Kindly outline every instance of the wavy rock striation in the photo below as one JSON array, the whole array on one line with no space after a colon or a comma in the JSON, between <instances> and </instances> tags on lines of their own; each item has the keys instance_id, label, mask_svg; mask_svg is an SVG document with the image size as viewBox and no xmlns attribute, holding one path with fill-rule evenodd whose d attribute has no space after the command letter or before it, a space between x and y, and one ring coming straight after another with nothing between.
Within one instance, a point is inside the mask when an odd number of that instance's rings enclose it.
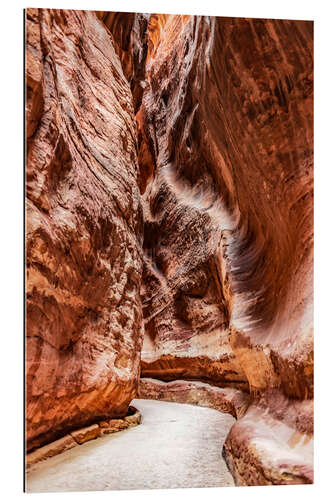
<instances>
[{"instance_id":1,"label":"wavy rock striation","mask_svg":"<svg viewBox=\"0 0 333 500\"><path fill-rule=\"evenodd\" d=\"M123 416L136 390L141 355L140 396L202 404L233 413L238 419L225 442L224 454L237 484L288 484L312 482L313 329L312 324L313 218L313 24L305 21L218 18L213 17L35 10L27 10L27 333L27 405L28 443L31 448L73 426L94 424L96 418Z\"/></svg>"},{"instance_id":2,"label":"wavy rock striation","mask_svg":"<svg viewBox=\"0 0 333 500\"><path fill-rule=\"evenodd\" d=\"M312 481L311 462L311 434L299 431L307 444L306 465L302 459L303 447L292 453L289 444L294 431L283 412L273 419L266 414L272 413L282 398L287 398L291 407L298 406L298 420L309 419L308 402L313 396L312 264L313 252L313 39L312 22L175 16L154 16L150 25L150 48L147 59L147 82L137 119L141 136L139 157L145 225L144 234L143 307L145 319L145 336L142 354L142 375L168 381L179 379L206 381L214 385L249 390L253 402L248 413L238 422L226 442L225 451L229 464L239 484L283 484ZM264 454L274 443L279 464ZM268 399L265 412L261 408L261 401L272 388L278 390ZM261 419L260 436L255 434L255 423ZM254 454L258 459L251 468L247 466Z\"/></svg>"},{"instance_id":3,"label":"wavy rock striation","mask_svg":"<svg viewBox=\"0 0 333 500\"><path fill-rule=\"evenodd\" d=\"M28 450L59 437L73 428L91 423L98 419L125 415L129 404L136 392L143 332L141 303L139 293L141 280L142 212L137 183L137 140L132 95L108 31L92 12L28 9L26 13L27 143L27 240L26 251L27 275L26 410Z\"/></svg>"},{"instance_id":4,"label":"wavy rock striation","mask_svg":"<svg viewBox=\"0 0 333 500\"><path fill-rule=\"evenodd\" d=\"M300 398L312 396L312 141L312 24L308 22L271 21L196 17L192 16L168 16L159 39L147 63L147 83L138 120L145 133L154 163L153 173L143 193L145 221L144 242L144 308L146 327L142 369L144 375L170 379L179 372L180 357L185 368L181 376L190 377L197 369L196 360L207 357L209 367L218 362L221 371L210 375L211 380L225 384L231 379L249 383L252 392L280 386L286 394Z\"/></svg>"}]
</instances>

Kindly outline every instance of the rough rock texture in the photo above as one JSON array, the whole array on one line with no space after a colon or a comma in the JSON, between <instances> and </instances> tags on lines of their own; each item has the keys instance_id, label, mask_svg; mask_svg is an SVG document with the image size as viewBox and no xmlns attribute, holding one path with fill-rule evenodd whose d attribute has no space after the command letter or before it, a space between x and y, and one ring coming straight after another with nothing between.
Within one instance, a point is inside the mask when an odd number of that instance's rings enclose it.
<instances>
[{"instance_id":1,"label":"rough rock texture","mask_svg":"<svg viewBox=\"0 0 333 500\"><path fill-rule=\"evenodd\" d=\"M128 405L136 392L142 337L142 314L139 293L141 279L142 213L137 182L137 147L136 128L131 92L108 31L93 12L28 9L26 13L27 151L26 257L27 267L26 291L27 295L26 392L27 409L26 413L28 449L41 445L81 425L88 425L101 418L126 415Z\"/></svg>"},{"instance_id":2,"label":"rough rock texture","mask_svg":"<svg viewBox=\"0 0 333 500\"><path fill-rule=\"evenodd\" d=\"M169 16L147 64L147 86L138 118L155 164L143 194L145 219L144 306L146 333L142 356L142 374L168 380L172 378L202 378L205 371L210 380L219 383L248 382L253 393L274 386L281 387L286 394L302 398L312 396L312 153L312 23L306 22L209 18L189 16ZM199 371L204 358L207 366ZM215 373L208 373L213 363Z\"/></svg>"},{"instance_id":3,"label":"rough rock texture","mask_svg":"<svg viewBox=\"0 0 333 500\"><path fill-rule=\"evenodd\" d=\"M126 429L126 424L124 420L122 419L112 419L108 421L102 421L100 422L101 432L102 435L111 434L115 432L118 432Z\"/></svg>"},{"instance_id":4,"label":"rough rock texture","mask_svg":"<svg viewBox=\"0 0 333 500\"><path fill-rule=\"evenodd\" d=\"M130 84L135 113L141 103L142 96L145 85L146 65L145 67L148 48L148 26L149 14L114 12L100 11L96 13L99 19L101 19L112 35L114 41L115 49L120 59L124 74Z\"/></svg>"},{"instance_id":5,"label":"rough rock texture","mask_svg":"<svg viewBox=\"0 0 333 500\"><path fill-rule=\"evenodd\" d=\"M199 379L224 387L229 386L249 391L256 402L273 388L279 389L267 407L273 409L282 396L305 401L313 397L312 263L313 247L313 29L312 22L194 17L190 16L163 16L158 23L155 15L150 24L150 48L147 58L147 85L137 117L139 132L140 189L144 206L144 245L143 308L145 319L145 336L142 354L142 376L164 380ZM301 448L294 456L288 480L280 466L273 462L269 464L265 455L276 440L280 442L279 460L289 453L289 435L285 428L285 416L281 414L272 422L254 407L226 440L226 456L241 485L311 481L310 470L295 479L299 466L304 471ZM250 424L253 414L261 415L263 440L255 452L250 437L256 434ZM243 465L255 453L259 456L254 472L237 462L237 447L242 446ZM301 422L309 417L301 403L298 418ZM275 470L265 478L260 469ZM275 437L270 440L268 428L274 428ZM310 468L311 445L306 464Z\"/></svg>"},{"instance_id":6,"label":"rough rock texture","mask_svg":"<svg viewBox=\"0 0 333 500\"><path fill-rule=\"evenodd\" d=\"M212 386L202 382L196 381L191 382L180 380L169 382L164 382L159 380L147 378L142 378L138 387L138 397L145 399L153 399L181 403L198 405L199 406L212 408L224 413L229 413L237 419L243 416L247 409L249 404L249 395L245 392L230 388L223 388Z\"/></svg>"},{"instance_id":7,"label":"rough rock texture","mask_svg":"<svg viewBox=\"0 0 333 500\"><path fill-rule=\"evenodd\" d=\"M96 418L123 416L136 388L142 337L141 303L145 330L141 358L141 375L161 381L141 381L141 396L206 404L235 414L239 419L226 440L224 453L237 484L286 484L312 481L313 330L312 326L313 218L313 30L312 22L114 13L27 10L27 358L27 402L28 446L33 447L73 426L93 424ZM251 403L245 415L243 401Z\"/></svg>"},{"instance_id":8,"label":"rough rock texture","mask_svg":"<svg viewBox=\"0 0 333 500\"><path fill-rule=\"evenodd\" d=\"M64 452L65 451L72 448L78 444L71 435L67 435L47 445L37 449L26 455L26 466L29 470L33 465L37 463Z\"/></svg>"},{"instance_id":9,"label":"rough rock texture","mask_svg":"<svg viewBox=\"0 0 333 500\"><path fill-rule=\"evenodd\" d=\"M244 416L232 427L224 446L224 455L237 485L304 484L313 483L313 401L291 401L274 391L267 391L265 395L259 402L252 405Z\"/></svg>"},{"instance_id":10,"label":"rough rock texture","mask_svg":"<svg viewBox=\"0 0 333 500\"><path fill-rule=\"evenodd\" d=\"M122 419L111 419L108 421L102 421L98 423L101 428L101 435L111 434L123 430L133 427L141 423L141 413L135 408L129 405L128 415Z\"/></svg>"},{"instance_id":11,"label":"rough rock texture","mask_svg":"<svg viewBox=\"0 0 333 500\"><path fill-rule=\"evenodd\" d=\"M74 440L75 440L77 444L82 444L98 437L101 435L101 430L99 425L95 424L92 425L87 427L86 427L73 431L70 433Z\"/></svg>"},{"instance_id":12,"label":"rough rock texture","mask_svg":"<svg viewBox=\"0 0 333 500\"><path fill-rule=\"evenodd\" d=\"M94 424L90 426L77 429L68 434L63 437L48 444L32 451L26 455L26 468L30 473L32 469L32 466L49 458L60 454L77 445L80 445L105 435L121 431L135 426L141 423L141 412L132 406L129 406L128 413L124 418L118 419L112 419L105 421L99 421L98 424Z\"/></svg>"}]
</instances>

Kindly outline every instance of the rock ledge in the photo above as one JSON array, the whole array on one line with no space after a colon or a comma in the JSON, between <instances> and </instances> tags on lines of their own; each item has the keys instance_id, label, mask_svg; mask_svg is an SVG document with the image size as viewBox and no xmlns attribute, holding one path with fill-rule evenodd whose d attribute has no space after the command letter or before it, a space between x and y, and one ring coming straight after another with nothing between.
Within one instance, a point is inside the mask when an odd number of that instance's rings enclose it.
<instances>
[{"instance_id":1,"label":"rock ledge","mask_svg":"<svg viewBox=\"0 0 333 500\"><path fill-rule=\"evenodd\" d=\"M132 406L129 406L128 415L121 419L113 419L100 421L99 423L95 424L75 430L63 437L37 449L27 454L26 461L26 466L27 470L30 470L32 466L51 457L55 456L76 446L105 435L121 431L135 426L141 424L141 412Z\"/></svg>"}]
</instances>

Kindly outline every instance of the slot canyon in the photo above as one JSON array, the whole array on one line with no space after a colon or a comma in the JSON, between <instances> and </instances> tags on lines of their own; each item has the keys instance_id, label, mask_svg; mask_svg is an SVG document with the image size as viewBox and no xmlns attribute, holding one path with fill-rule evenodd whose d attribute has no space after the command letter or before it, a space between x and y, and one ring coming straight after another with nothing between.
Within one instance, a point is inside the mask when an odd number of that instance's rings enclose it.
<instances>
[{"instance_id":1,"label":"slot canyon","mask_svg":"<svg viewBox=\"0 0 333 500\"><path fill-rule=\"evenodd\" d=\"M224 442L218 442L218 453L236 485L304 484L313 482L313 22L300 21L37 9L25 10L26 49L26 456L86 426L95 426L108 419L124 419L134 399L145 423L145 405L158 415L155 399L172 414L173 402L191 419L191 411L218 410L208 428L216 440L224 413L231 423ZM139 427L122 433L140 439Z\"/></svg>"}]
</instances>

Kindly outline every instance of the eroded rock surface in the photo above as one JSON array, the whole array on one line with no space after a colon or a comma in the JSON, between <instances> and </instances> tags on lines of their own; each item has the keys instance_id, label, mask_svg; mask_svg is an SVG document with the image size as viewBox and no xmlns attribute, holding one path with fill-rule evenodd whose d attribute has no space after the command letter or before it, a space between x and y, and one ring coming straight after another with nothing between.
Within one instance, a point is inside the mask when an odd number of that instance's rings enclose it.
<instances>
[{"instance_id":1,"label":"eroded rock surface","mask_svg":"<svg viewBox=\"0 0 333 500\"><path fill-rule=\"evenodd\" d=\"M224 454L237 485L308 484L313 483L313 401L294 401L286 398L275 391L266 391L265 396L260 400L252 405L244 416L232 427L224 446Z\"/></svg>"},{"instance_id":2,"label":"eroded rock surface","mask_svg":"<svg viewBox=\"0 0 333 500\"><path fill-rule=\"evenodd\" d=\"M142 359L142 374L168 380L179 377L207 377L216 383L249 383L251 391L262 391L267 387L277 386L290 396L311 397L312 391L312 154L312 23L306 22L233 19L186 16L169 16L147 63L147 83L138 119L155 163L143 194L145 221L144 307L146 330ZM201 371L197 366L207 357L207 364ZM214 373L208 373L214 364Z\"/></svg>"},{"instance_id":3,"label":"eroded rock surface","mask_svg":"<svg viewBox=\"0 0 333 500\"><path fill-rule=\"evenodd\" d=\"M108 31L93 12L38 9L28 9L26 13L27 95L27 244L26 249L27 271L27 394L27 440L29 449L54 439L74 427L89 424L102 417L124 416L136 391L142 340L142 316L139 292L141 277L142 213L137 184L137 140L132 95Z\"/></svg>"},{"instance_id":4,"label":"eroded rock surface","mask_svg":"<svg viewBox=\"0 0 333 500\"><path fill-rule=\"evenodd\" d=\"M99 19L101 19L112 35L114 42L115 49L121 61L123 71L125 76L129 82L133 98L134 110L137 111L141 103L142 96L145 85L146 67L146 61L148 50L148 22L151 14L115 12L100 11L96 13Z\"/></svg>"},{"instance_id":5,"label":"eroded rock surface","mask_svg":"<svg viewBox=\"0 0 333 500\"><path fill-rule=\"evenodd\" d=\"M98 422L98 424L95 424L75 430L59 439L55 440L48 444L40 447L32 451L26 455L26 470L31 472L35 469L35 465L50 458L61 454L77 445L81 445L87 442L108 434L113 434L130 428L140 424L141 422L141 413L135 408L129 405L128 413L124 418L104 420ZM30 475L28 475L28 480L30 480Z\"/></svg>"},{"instance_id":6,"label":"eroded rock surface","mask_svg":"<svg viewBox=\"0 0 333 500\"><path fill-rule=\"evenodd\" d=\"M137 118L141 135L139 157L145 222L144 241L143 306L145 321L145 337L142 354L142 375L168 381L182 378L203 380L215 385L249 390L254 405L273 388L277 389L268 407L285 397L307 402L313 398L313 333L312 326L313 216L313 27L311 22L249 19L212 18L188 16L163 16L158 23L155 16L151 25L150 48L147 59L147 84ZM277 455L282 460L289 452L283 414L271 423L254 407L236 426L240 433L232 432L226 442L226 453L237 470L239 484L259 484L312 481L309 469L296 480L295 469L303 468L302 451L295 455L291 476L286 480L277 463L263 458L275 439L270 442L268 429L273 428L281 447ZM251 461L253 429L249 423L254 413L262 419L262 447L256 451L266 465L257 465L257 474L238 464L235 435L241 443L245 463ZM298 420L307 420L309 415L300 404ZM266 480L258 469L275 470ZM306 466L310 466L311 447Z\"/></svg>"},{"instance_id":7,"label":"eroded rock surface","mask_svg":"<svg viewBox=\"0 0 333 500\"><path fill-rule=\"evenodd\" d=\"M27 10L27 173L28 217L27 266L28 442L32 446L73 424L93 424L95 417L123 416L136 389L142 338L141 303L145 330L141 358L140 397L204 404L233 414L239 419L227 437L224 453L237 484L287 484L312 482L313 331L312 327L313 217L313 27L312 22L184 16Z\"/></svg>"},{"instance_id":8,"label":"eroded rock surface","mask_svg":"<svg viewBox=\"0 0 333 500\"><path fill-rule=\"evenodd\" d=\"M242 391L231 388L221 388L197 381L190 381L178 380L169 382L165 382L155 379L145 378L141 378L138 388L138 397L145 399L153 399L157 400L189 404L212 408L224 413L228 413L237 419L243 416L249 406L250 398L248 394Z\"/></svg>"}]
</instances>

